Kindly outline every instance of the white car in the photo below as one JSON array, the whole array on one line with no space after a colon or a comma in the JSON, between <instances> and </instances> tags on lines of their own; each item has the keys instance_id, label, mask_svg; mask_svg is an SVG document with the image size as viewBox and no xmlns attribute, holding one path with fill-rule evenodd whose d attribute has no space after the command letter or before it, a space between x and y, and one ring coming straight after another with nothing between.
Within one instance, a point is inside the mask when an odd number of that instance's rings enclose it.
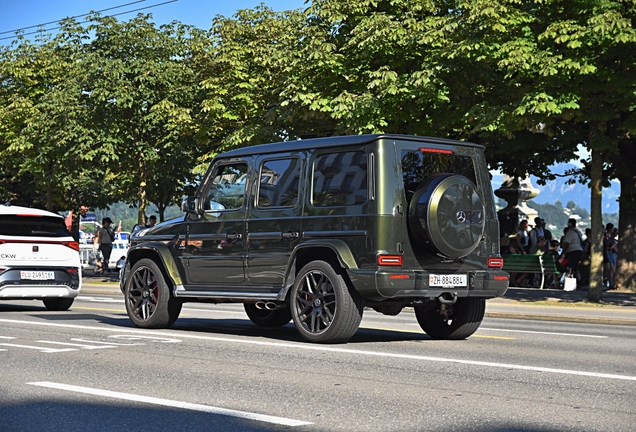
<instances>
[{"instance_id":1,"label":"white car","mask_svg":"<svg viewBox=\"0 0 636 432\"><path fill-rule=\"evenodd\" d=\"M0 205L0 300L31 299L42 300L46 308L50 310L61 311L69 309L80 290L82 278L79 251L79 243L73 239L66 227L62 216L43 210L7 205Z\"/></svg>"}]
</instances>

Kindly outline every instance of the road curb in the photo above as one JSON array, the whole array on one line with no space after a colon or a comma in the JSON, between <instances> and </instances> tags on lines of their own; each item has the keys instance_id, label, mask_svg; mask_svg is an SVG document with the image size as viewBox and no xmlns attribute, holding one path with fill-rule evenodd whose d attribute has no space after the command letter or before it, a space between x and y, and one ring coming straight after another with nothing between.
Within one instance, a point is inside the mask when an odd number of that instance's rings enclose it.
<instances>
[{"instance_id":1,"label":"road curb","mask_svg":"<svg viewBox=\"0 0 636 432\"><path fill-rule=\"evenodd\" d=\"M636 320L621 319L615 318L588 317L574 316L562 316L535 314L515 313L493 312L486 312L484 317L494 318L515 319L541 321L551 321L560 322L581 323L611 325L632 326L636 326Z\"/></svg>"}]
</instances>

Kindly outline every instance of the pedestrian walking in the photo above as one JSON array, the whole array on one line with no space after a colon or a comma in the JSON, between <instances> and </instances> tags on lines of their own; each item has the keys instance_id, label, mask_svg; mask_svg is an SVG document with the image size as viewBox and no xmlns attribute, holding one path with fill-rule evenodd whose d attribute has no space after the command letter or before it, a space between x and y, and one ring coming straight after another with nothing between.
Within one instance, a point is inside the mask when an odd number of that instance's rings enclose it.
<instances>
[{"instance_id":1,"label":"pedestrian walking","mask_svg":"<svg viewBox=\"0 0 636 432\"><path fill-rule=\"evenodd\" d=\"M110 272L109 266L109 262L112 250L112 243L115 238L115 234L111 226L113 221L108 217L102 219L102 227L97 230L94 241L94 244L101 253L104 259L102 266L101 272Z\"/></svg>"}]
</instances>

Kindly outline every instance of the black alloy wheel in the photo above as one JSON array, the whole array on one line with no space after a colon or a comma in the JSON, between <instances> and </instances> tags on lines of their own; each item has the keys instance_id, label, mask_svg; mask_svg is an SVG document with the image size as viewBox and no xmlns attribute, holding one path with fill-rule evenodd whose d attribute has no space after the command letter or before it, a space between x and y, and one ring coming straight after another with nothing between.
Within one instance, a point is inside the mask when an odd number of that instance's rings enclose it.
<instances>
[{"instance_id":1,"label":"black alloy wheel","mask_svg":"<svg viewBox=\"0 0 636 432\"><path fill-rule=\"evenodd\" d=\"M298 274L291 293L291 312L294 323L301 336L310 342L329 343L340 343L345 342L352 337L358 329L362 316L364 302L361 296L348 286L341 274L337 273L331 265L323 261L313 261L302 268Z\"/></svg>"},{"instance_id":2,"label":"black alloy wheel","mask_svg":"<svg viewBox=\"0 0 636 432\"><path fill-rule=\"evenodd\" d=\"M152 259L142 259L133 266L125 286L126 309L129 317L136 326L144 328L168 328L176 321L181 310L182 303L173 297L158 265Z\"/></svg>"}]
</instances>

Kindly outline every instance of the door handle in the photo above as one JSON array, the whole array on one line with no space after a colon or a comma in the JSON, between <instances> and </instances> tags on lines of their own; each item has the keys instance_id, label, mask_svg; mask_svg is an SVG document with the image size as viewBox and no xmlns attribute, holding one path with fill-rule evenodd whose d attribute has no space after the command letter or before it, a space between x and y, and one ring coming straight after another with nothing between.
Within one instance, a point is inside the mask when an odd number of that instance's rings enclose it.
<instances>
[{"instance_id":1,"label":"door handle","mask_svg":"<svg viewBox=\"0 0 636 432\"><path fill-rule=\"evenodd\" d=\"M242 238L242 234L240 234L235 232L233 233L227 234L226 237L227 240L230 241L234 242Z\"/></svg>"},{"instance_id":2,"label":"door handle","mask_svg":"<svg viewBox=\"0 0 636 432\"><path fill-rule=\"evenodd\" d=\"M285 232L280 234L283 240L291 240L299 237L299 233L297 232Z\"/></svg>"}]
</instances>

